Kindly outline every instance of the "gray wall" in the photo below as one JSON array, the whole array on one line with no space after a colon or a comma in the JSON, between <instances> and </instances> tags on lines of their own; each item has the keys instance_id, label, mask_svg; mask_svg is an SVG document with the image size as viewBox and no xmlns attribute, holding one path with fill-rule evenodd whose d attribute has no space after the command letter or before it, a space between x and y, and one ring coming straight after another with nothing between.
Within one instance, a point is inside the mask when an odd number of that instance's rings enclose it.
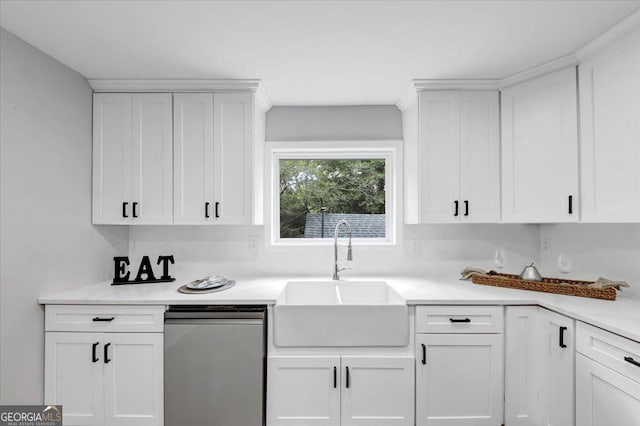
<instances>
[{"instance_id":1,"label":"gray wall","mask_svg":"<svg viewBox=\"0 0 640 426\"><path fill-rule=\"evenodd\" d=\"M43 397L44 329L42 308L37 303L38 297L106 279L111 275L112 256L127 253L128 231L125 227L100 228L91 226L91 122L92 100L90 87L82 76L0 28L0 121L0 356L0 404L41 404Z\"/></svg>"},{"instance_id":2,"label":"gray wall","mask_svg":"<svg viewBox=\"0 0 640 426\"><path fill-rule=\"evenodd\" d=\"M401 112L394 106L325 106L293 107L281 106L274 107L267 113L266 124L266 141L273 141L356 140L402 140L402 121Z\"/></svg>"}]
</instances>

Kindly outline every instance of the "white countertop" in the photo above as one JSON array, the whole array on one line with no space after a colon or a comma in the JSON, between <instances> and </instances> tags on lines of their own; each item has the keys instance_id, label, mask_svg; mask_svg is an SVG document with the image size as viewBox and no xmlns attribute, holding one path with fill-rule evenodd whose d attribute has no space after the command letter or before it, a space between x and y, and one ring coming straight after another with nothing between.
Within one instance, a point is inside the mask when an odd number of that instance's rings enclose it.
<instances>
[{"instance_id":1,"label":"white countertop","mask_svg":"<svg viewBox=\"0 0 640 426\"><path fill-rule=\"evenodd\" d=\"M386 281L403 296L410 305L448 304L467 305L538 305L640 342L640 296L619 291L617 301L609 301L486 286L458 280L456 271L422 277L374 277ZM287 281L301 277L234 277L237 282L235 286L222 292L202 294L181 294L176 289L190 280L178 280L172 283L140 284L113 286L107 281L40 298L39 304L146 304L161 305L184 304L274 304Z\"/></svg>"}]
</instances>

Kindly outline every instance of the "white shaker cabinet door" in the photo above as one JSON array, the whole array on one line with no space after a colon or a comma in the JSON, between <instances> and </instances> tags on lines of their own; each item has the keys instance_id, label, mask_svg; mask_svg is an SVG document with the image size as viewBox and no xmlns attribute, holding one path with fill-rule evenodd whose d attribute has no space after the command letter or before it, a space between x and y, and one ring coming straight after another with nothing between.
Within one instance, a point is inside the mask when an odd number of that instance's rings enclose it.
<instances>
[{"instance_id":1,"label":"white shaker cabinet door","mask_svg":"<svg viewBox=\"0 0 640 426\"><path fill-rule=\"evenodd\" d=\"M414 426L414 396L413 392L414 374L414 357L386 357L342 356L342 395L341 426Z\"/></svg>"},{"instance_id":2,"label":"white shaker cabinet door","mask_svg":"<svg viewBox=\"0 0 640 426\"><path fill-rule=\"evenodd\" d=\"M105 426L162 426L164 414L163 403L163 357L164 353L163 334L159 333L104 333L105 349L103 349L105 406Z\"/></svg>"},{"instance_id":3,"label":"white shaker cabinet door","mask_svg":"<svg viewBox=\"0 0 640 426\"><path fill-rule=\"evenodd\" d=\"M421 223L459 223L461 209L459 197L459 166L460 132L459 93L454 91L424 91L419 94L419 152L420 217Z\"/></svg>"},{"instance_id":4,"label":"white shaker cabinet door","mask_svg":"<svg viewBox=\"0 0 640 426\"><path fill-rule=\"evenodd\" d=\"M500 151L499 128L499 107L497 91L460 91L460 146L459 171L460 193L459 197L461 222L472 223L498 223L500 219Z\"/></svg>"},{"instance_id":5,"label":"white shaker cabinet door","mask_svg":"<svg viewBox=\"0 0 640 426\"><path fill-rule=\"evenodd\" d=\"M132 166L131 161L132 139L132 95L116 93L100 93L94 94L93 103L93 168L92 223L97 224L129 224L132 220L131 202L132 188Z\"/></svg>"},{"instance_id":6,"label":"white shaker cabinet door","mask_svg":"<svg viewBox=\"0 0 640 426\"><path fill-rule=\"evenodd\" d=\"M214 98L214 196L215 200L214 209L214 223L219 224L251 224L253 199L252 189L253 165L252 153L253 129L253 93L215 93Z\"/></svg>"},{"instance_id":7,"label":"white shaker cabinet door","mask_svg":"<svg viewBox=\"0 0 640 426\"><path fill-rule=\"evenodd\" d=\"M499 334L424 334L416 336L416 426L494 426L502 424L504 400L503 363L503 336Z\"/></svg>"},{"instance_id":8,"label":"white shaker cabinet door","mask_svg":"<svg viewBox=\"0 0 640 426\"><path fill-rule=\"evenodd\" d=\"M540 404L541 424L545 426L572 426L576 423L574 418L575 408L574 394L575 378L575 320L545 309L540 308L542 325L541 334L545 340L544 344L540 347L544 350L541 357L543 364L540 373L542 380L542 386L540 390Z\"/></svg>"},{"instance_id":9,"label":"white shaker cabinet door","mask_svg":"<svg viewBox=\"0 0 640 426\"><path fill-rule=\"evenodd\" d=\"M582 204L582 221L587 222L640 222L640 37L640 31L634 31L621 38L596 56L579 65L580 77L581 176Z\"/></svg>"},{"instance_id":10,"label":"white shaker cabinet door","mask_svg":"<svg viewBox=\"0 0 640 426\"><path fill-rule=\"evenodd\" d=\"M576 68L570 67L502 90L502 222L530 223L578 222L578 164Z\"/></svg>"},{"instance_id":11,"label":"white shaker cabinet door","mask_svg":"<svg viewBox=\"0 0 640 426\"><path fill-rule=\"evenodd\" d=\"M340 426L340 394L341 384L340 372L341 368L339 356L302 356L298 357L278 356L269 358L268 372L267 409L268 426Z\"/></svg>"},{"instance_id":12,"label":"white shaker cabinet door","mask_svg":"<svg viewBox=\"0 0 640 426\"><path fill-rule=\"evenodd\" d=\"M576 424L580 426L628 426L640 424L640 383L622 375L609 368L578 353L576 357Z\"/></svg>"},{"instance_id":13,"label":"white shaker cabinet door","mask_svg":"<svg viewBox=\"0 0 640 426\"><path fill-rule=\"evenodd\" d=\"M102 351L103 338L104 334L96 333L49 332L45 334L45 377L44 404L63 404L63 421L65 425L99 426L104 424L103 364Z\"/></svg>"},{"instance_id":14,"label":"white shaker cabinet door","mask_svg":"<svg viewBox=\"0 0 640 426\"><path fill-rule=\"evenodd\" d=\"M173 145L172 122L172 94L134 94L133 99L132 178L132 203L131 212L133 224L171 224L173 211Z\"/></svg>"},{"instance_id":15,"label":"white shaker cabinet door","mask_svg":"<svg viewBox=\"0 0 640 426\"><path fill-rule=\"evenodd\" d=\"M545 341L541 336L541 315L537 306L510 306L506 308L505 329L505 423L512 426L536 426L540 424L539 403L539 390L542 380L541 374L543 364L541 354L541 348Z\"/></svg>"},{"instance_id":16,"label":"white shaker cabinet door","mask_svg":"<svg viewBox=\"0 0 640 426\"><path fill-rule=\"evenodd\" d=\"M213 93L177 93L173 95L174 105L174 224L212 224L214 215L214 148L213 125Z\"/></svg>"}]
</instances>

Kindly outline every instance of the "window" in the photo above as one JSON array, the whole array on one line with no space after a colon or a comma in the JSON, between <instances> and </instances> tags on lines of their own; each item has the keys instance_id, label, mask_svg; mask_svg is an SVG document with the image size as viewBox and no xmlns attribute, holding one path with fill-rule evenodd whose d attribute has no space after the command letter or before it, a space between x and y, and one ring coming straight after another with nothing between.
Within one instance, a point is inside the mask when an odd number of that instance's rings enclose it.
<instances>
[{"instance_id":1,"label":"window","mask_svg":"<svg viewBox=\"0 0 640 426\"><path fill-rule=\"evenodd\" d=\"M394 172L398 146L394 143L370 143L328 143L298 144L286 143L270 144L272 183L271 233L272 243L295 244L324 244L333 239L336 224L341 220L345 220L351 225L353 238L356 243L365 244L394 243L395 229L395 203ZM346 231L342 228L339 236L346 236Z\"/></svg>"}]
</instances>

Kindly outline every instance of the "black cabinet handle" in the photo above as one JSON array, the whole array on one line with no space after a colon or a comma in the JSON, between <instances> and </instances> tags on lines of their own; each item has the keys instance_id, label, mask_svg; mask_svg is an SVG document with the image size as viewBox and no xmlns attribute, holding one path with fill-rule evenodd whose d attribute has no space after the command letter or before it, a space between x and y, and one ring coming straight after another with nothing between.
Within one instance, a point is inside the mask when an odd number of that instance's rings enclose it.
<instances>
[{"instance_id":1,"label":"black cabinet handle","mask_svg":"<svg viewBox=\"0 0 640 426\"><path fill-rule=\"evenodd\" d=\"M209 212L209 208L210 204L211 203L207 202L205 204L205 218L209 218L210 217Z\"/></svg>"},{"instance_id":2,"label":"black cabinet handle","mask_svg":"<svg viewBox=\"0 0 640 426\"><path fill-rule=\"evenodd\" d=\"M562 326L560 327L559 328L559 346L562 348L566 348L567 346L564 342L564 334L568 327Z\"/></svg>"},{"instance_id":3,"label":"black cabinet handle","mask_svg":"<svg viewBox=\"0 0 640 426\"><path fill-rule=\"evenodd\" d=\"M137 202L133 202L132 205L132 214L134 218L136 218L138 217L137 210L136 208L138 204Z\"/></svg>"},{"instance_id":4,"label":"black cabinet handle","mask_svg":"<svg viewBox=\"0 0 640 426\"><path fill-rule=\"evenodd\" d=\"M625 361L630 363L638 367L640 367L640 362L636 361L634 358L627 356L628 357L624 357L624 359Z\"/></svg>"},{"instance_id":5,"label":"black cabinet handle","mask_svg":"<svg viewBox=\"0 0 640 426\"><path fill-rule=\"evenodd\" d=\"M111 344L112 343L107 343L104 347L104 363L106 364L110 362L111 361L108 357L108 349Z\"/></svg>"},{"instance_id":6,"label":"black cabinet handle","mask_svg":"<svg viewBox=\"0 0 640 426\"><path fill-rule=\"evenodd\" d=\"M465 207L465 211L464 216L469 216L469 201L467 200L464 201Z\"/></svg>"},{"instance_id":7,"label":"black cabinet handle","mask_svg":"<svg viewBox=\"0 0 640 426\"><path fill-rule=\"evenodd\" d=\"M333 368L333 387L336 388L337 388L337 368L335 365Z\"/></svg>"},{"instance_id":8,"label":"black cabinet handle","mask_svg":"<svg viewBox=\"0 0 640 426\"><path fill-rule=\"evenodd\" d=\"M423 365L426 365L426 346L425 344L421 344L422 348L422 361L421 361Z\"/></svg>"},{"instance_id":9,"label":"black cabinet handle","mask_svg":"<svg viewBox=\"0 0 640 426\"><path fill-rule=\"evenodd\" d=\"M122 214L123 218L128 218L127 211L128 202L123 202L122 205Z\"/></svg>"},{"instance_id":10,"label":"black cabinet handle","mask_svg":"<svg viewBox=\"0 0 640 426\"><path fill-rule=\"evenodd\" d=\"M350 375L349 368L347 365L346 370L346 388L349 388L350 386Z\"/></svg>"},{"instance_id":11,"label":"black cabinet handle","mask_svg":"<svg viewBox=\"0 0 640 426\"><path fill-rule=\"evenodd\" d=\"M456 216L457 217L459 213L459 202L460 201L456 200L454 202L454 208L455 208L454 212L454 216Z\"/></svg>"},{"instance_id":12,"label":"black cabinet handle","mask_svg":"<svg viewBox=\"0 0 640 426\"><path fill-rule=\"evenodd\" d=\"M219 218L220 217L219 214L219 207L220 203L219 202L215 202L215 218Z\"/></svg>"},{"instance_id":13,"label":"black cabinet handle","mask_svg":"<svg viewBox=\"0 0 640 426\"><path fill-rule=\"evenodd\" d=\"M569 214L573 214L573 197L574 196L570 195L568 197L568 212Z\"/></svg>"},{"instance_id":14,"label":"black cabinet handle","mask_svg":"<svg viewBox=\"0 0 640 426\"><path fill-rule=\"evenodd\" d=\"M453 323L469 323L472 321L468 318L460 319L453 318L449 318L450 322Z\"/></svg>"},{"instance_id":15,"label":"black cabinet handle","mask_svg":"<svg viewBox=\"0 0 640 426\"><path fill-rule=\"evenodd\" d=\"M106 318L100 317L94 317L92 320L92 321L97 322L110 322L114 320L116 318L114 317L110 317Z\"/></svg>"},{"instance_id":16,"label":"black cabinet handle","mask_svg":"<svg viewBox=\"0 0 640 426\"><path fill-rule=\"evenodd\" d=\"M92 362L94 363L99 361L99 360L96 355L96 351L97 347L99 344L99 342L95 342L97 343L92 344Z\"/></svg>"}]
</instances>

